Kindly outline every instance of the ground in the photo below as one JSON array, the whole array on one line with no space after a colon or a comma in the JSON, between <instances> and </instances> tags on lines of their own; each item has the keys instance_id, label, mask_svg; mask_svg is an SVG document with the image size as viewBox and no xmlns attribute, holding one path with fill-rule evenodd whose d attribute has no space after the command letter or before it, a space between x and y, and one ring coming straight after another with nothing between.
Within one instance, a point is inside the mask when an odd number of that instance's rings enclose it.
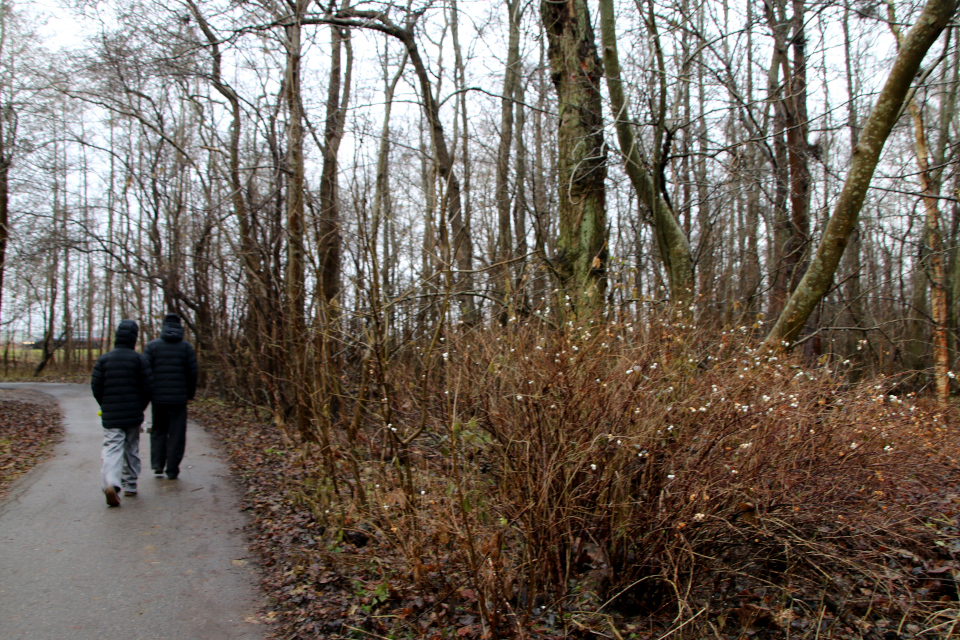
<instances>
[{"instance_id":1,"label":"ground","mask_svg":"<svg viewBox=\"0 0 960 640\"><path fill-rule=\"evenodd\" d=\"M257 587L259 572L242 532L249 521L241 508L237 482L220 456L215 438L195 424L190 425L188 449L177 481L141 472L136 495L123 495L120 508L108 507L101 488L102 431L97 405L87 384L30 384L23 385L50 395L3 392L6 401L0 401L0 417L8 453L4 465L22 475L6 487L7 495L0 503L0 638L15 640L123 638L127 640L261 640L269 633L259 614L264 605ZM51 424L62 423L62 437L43 464L35 465L56 437ZM141 457L149 456L149 444L141 437ZM29 397L42 403L22 402ZM22 385L2 384L7 389Z\"/></svg>"},{"instance_id":2,"label":"ground","mask_svg":"<svg viewBox=\"0 0 960 640\"><path fill-rule=\"evenodd\" d=\"M10 485L17 479L51 454L54 445L62 436L60 412L56 401L49 395L31 389L0 389L0 502L5 497Z\"/></svg>"}]
</instances>

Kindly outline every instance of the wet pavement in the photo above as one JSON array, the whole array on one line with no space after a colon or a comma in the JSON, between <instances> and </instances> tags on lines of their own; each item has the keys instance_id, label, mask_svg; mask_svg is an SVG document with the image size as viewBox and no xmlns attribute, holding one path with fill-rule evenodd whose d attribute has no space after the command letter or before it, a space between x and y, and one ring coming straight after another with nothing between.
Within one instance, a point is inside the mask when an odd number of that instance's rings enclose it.
<instances>
[{"instance_id":1,"label":"wet pavement","mask_svg":"<svg viewBox=\"0 0 960 640\"><path fill-rule=\"evenodd\" d=\"M7 640L146 640L257 639L265 637L265 628L256 623L255 614L260 603L256 571L247 555L241 529L246 521L239 507L239 492L230 479L229 469L212 446L211 438L193 422L188 426L187 449L178 480L155 479L149 466L149 434L141 433L140 453L143 465L137 497L122 497L122 507L109 509L100 488L102 430L97 405L87 385L29 384L0 384L0 389L25 388L42 391L57 399L64 415L65 436L50 458L16 482L0 507L0 638Z\"/></svg>"}]
</instances>

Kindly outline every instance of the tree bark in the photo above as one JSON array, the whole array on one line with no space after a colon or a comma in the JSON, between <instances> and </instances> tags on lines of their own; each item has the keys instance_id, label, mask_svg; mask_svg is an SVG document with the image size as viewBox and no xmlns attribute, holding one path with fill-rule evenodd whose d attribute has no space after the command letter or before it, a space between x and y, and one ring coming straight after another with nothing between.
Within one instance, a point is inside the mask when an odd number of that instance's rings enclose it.
<instances>
[{"instance_id":1,"label":"tree bark","mask_svg":"<svg viewBox=\"0 0 960 640\"><path fill-rule=\"evenodd\" d=\"M4 106L0 118L0 311L2 311L4 275L6 270L6 262L7 250L10 234L9 207L9 175L12 162L13 141L16 133L16 115L12 103ZM5 0L0 3L0 60L7 54L8 34L9 6ZM12 81L11 77L4 81Z\"/></svg>"},{"instance_id":2,"label":"tree bark","mask_svg":"<svg viewBox=\"0 0 960 640\"><path fill-rule=\"evenodd\" d=\"M349 100L352 71L352 58L349 48L349 34L347 30L331 25L331 59L329 76L324 137L323 160L320 182L319 260L320 272L320 288L324 302L328 305L334 303L340 291L341 248L340 215L338 188L338 151L344 135L347 108ZM342 51L347 44L347 62L345 76L342 67Z\"/></svg>"},{"instance_id":3,"label":"tree bark","mask_svg":"<svg viewBox=\"0 0 960 640\"><path fill-rule=\"evenodd\" d=\"M858 329L864 326L865 309L862 297L861 274L862 270L861 257L861 232L859 223L851 232L849 247L844 257L846 277L845 298L850 320L849 325ZM851 151L855 148L859 137L858 97L858 88L855 84L853 69L853 57L849 27L849 8L845 6L843 20L845 72L848 97L848 122ZM852 331L843 350L847 353L854 353L856 340L863 334Z\"/></svg>"},{"instance_id":4,"label":"tree bark","mask_svg":"<svg viewBox=\"0 0 960 640\"><path fill-rule=\"evenodd\" d=\"M774 84L776 68L771 69L771 89L777 87L775 146L776 203L775 208L777 255L774 291L774 309L779 310L796 287L807 266L809 253L809 217L810 185L808 129L806 98L806 56L803 0L792 0L792 17L788 20L786 10L786 0L777 0L776 4L769 2L764 3L767 20L774 39L774 62L782 71L782 84ZM788 214L786 208L787 200L790 206Z\"/></svg>"},{"instance_id":5,"label":"tree bark","mask_svg":"<svg viewBox=\"0 0 960 640\"><path fill-rule=\"evenodd\" d=\"M391 276L392 250L390 239L391 220L391 200L389 175L390 139L390 122L396 86L402 76L407 60L407 54L405 50L392 80L387 75L389 58L385 51L384 58L385 87L384 104L384 113L378 152L376 182L371 230L371 250L376 251L376 237L383 226L383 255L379 276L381 297L386 303L394 296ZM395 312L391 304L385 319L385 333L388 337L392 334L393 319Z\"/></svg>"},{"instance_id":6,"label":"tree bark","mask_svg":"<svg viewBox=\"0 0 960 640\"><path fill-rule=\"evenodd\" d=\"M607 153L603 138L602 105L599 86L603 73L602 63L598 54L586 0L572 0L565 2L541 0L540 11L548 42L548 51L552 80L558 95L558 155L559 233L556 266L564 288L576 297L584 296L594 305L601 305L606 287L607 247L606 198Z\"/></svg>"},{"instance_id":7,"label":"tree bark","mask_svg":"<svg viewBox=\"0 0 960 640\"><path fill-rule=\"evenodd\" d=\"M304 245L305 213L304 187L305 183L304 148L304 132L301 89L302 17L309 0L293 0L289 3L293 18L285 26L286 68L284 78L284 97L287 110L286 141L287 147L284 168L286 173L285 206L286 261L284 277L285 309L285 340L288 362L287 369L291 386L295 427L306 441L317 440L309 427L308 409L311 404L305 350L305 249Z\"/></svg>"},{"instance_id":8,"label":"tree bark","mask_svg":"<svg viewBox=\"0 0 960 640\"><path fill-rule=\"evenodd\" d=\"M453 234L453 250L458 272L453 281L457 289L467 293L458 297L463 322L469 325L475 324L480 320L472 292L474 288L473 263L473 241L471 227L471 206L470 193L471 167L469 157L469 122L466 99L467 95L466 74L459 38L459 11L456 0L451 0L450 11L450 26L455 55L455 88L458 93L458 109L461 121L462 132L460 138L462 144L461 161L463 168L463 179L462 192L457 192L461 204L455 209L451 206L449 219ZM453 137L454 154L456 152L457 138L455 125Z\"/></svg>"}]
</instances>

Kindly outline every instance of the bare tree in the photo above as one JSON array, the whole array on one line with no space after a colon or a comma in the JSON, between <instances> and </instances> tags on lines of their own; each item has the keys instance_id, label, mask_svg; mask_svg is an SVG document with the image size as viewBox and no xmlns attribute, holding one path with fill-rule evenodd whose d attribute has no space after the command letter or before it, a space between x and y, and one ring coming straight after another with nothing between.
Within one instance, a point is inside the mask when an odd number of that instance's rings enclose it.
<instances>
[{"instance_id":1,"label":"bare tree","mask_svg":"<svg viewBox=\"0 0 960 640\"><path fill-rule=\"evenodd\" d=\"M956 0L928 0L916 23L904 39L892 68L872 110L861 131L846 180L817 250L806 272L766 338L767 347L778 349L795 340L817 305L830 288L833 278L856 222L884 144L899 116L914 79L926 54L956 12L957 4Z\"/></svg>"},{"instance_id":2,"label":"bare tree","mask_svg":"<svg viewBox=\"0 0 960 640\"><path fill-rule=\"evenodd\" d=\"M432 149L436 159L438 173L444 189L440 210L445 220L449 220L452 234L450 249L458 271L462 276L457 279L455 285L459 290L469 286L472 267L472 239L469 232L469 222L465 217L460 182L455 169L455 159L449 147L440 113L440 106L417 42L415 28L426 7L419 10L407 12L402 25L395 23L386 12L364 11L348 8L336 13L315 18L310 21L344 27L369 28L395 38L403 44L418 81L424 114L427 121ZM474 297L467 293L461 296L461 313L465 322L472 323L478 319Z\"/></svg>"},{"instance_id":3,"label":"bare tree","mask_svg":"<svg viewBox=\"0 0 960 640\"><path fill-rule=\"evenodd\" d=\"M512 258L514 247L513 236L511 232L511 203L509 173L511 148L514 141L515 97L520 85L520 23L522 16L522 6L519 0L508 0L506 7L509 23L509 34L501 104L501 117L500 134L497 157L495 196L498 215L497 248L496 261L500 263L500 274L499 278L502 283L505 308L509 309L512 305L512 277L508 262Z\"/></svg>"},{"instance_id":4,"label":"bare tree","mask_svg":"<svg viewBox=\"0 0 960 640\"><path fill-rule=\"evenodd\" d=\"M30 52L35 46L36 36L21 19L20 13L9 0L1 0L0 5L0 309L2 309L7 253L11 230L10 207L10 173L20 144L18 128L26 106L35 102L42 85L39 74L28 69L33 57Z\"/></svg>"},{"instance_id":5,"label":"bare tree","mask_svg":"<svg viewBox=\"0 0 960 640\"><path fill-rule=\"evenodd\" d=\"M623 88L616 38L615 19L612 0L601 0L600 7L606 77L621 151L627 173L639 199L652 215L652 224L660 256L667 274L670 288L671 299L680 306L692 299L695 287L693 261L687 236L663 194L654 173L645 167L641 158L640 149L629 118L629 103ZM665 72L661 66L658 76L661 80L661 106L665 106L666 91L663 85ZM662 138L664 131L664 113L661 109L658 140ZM655 29L652 5L647 19L648 29ZM659 145L655 144L659 154Z\"/></svg>"}]
</instances>

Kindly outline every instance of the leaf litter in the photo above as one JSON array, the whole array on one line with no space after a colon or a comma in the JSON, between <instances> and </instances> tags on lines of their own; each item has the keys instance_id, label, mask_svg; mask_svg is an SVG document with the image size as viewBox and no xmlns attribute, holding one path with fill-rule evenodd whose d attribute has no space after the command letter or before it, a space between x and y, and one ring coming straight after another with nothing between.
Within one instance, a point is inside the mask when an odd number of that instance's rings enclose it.
<instances>
[{"instance_id":1,"label":"leaf litter","mask_svg":"<svg viewBox=\"0 0 960 640\"><path fill-rule=\"evenodd\" d=\"M60 411L55 401L44 393L4 390L0 397L0 501L5 498L13 482L52 454L54 445L62 439L63 431Z\"/></svg>"}]
</instances>

